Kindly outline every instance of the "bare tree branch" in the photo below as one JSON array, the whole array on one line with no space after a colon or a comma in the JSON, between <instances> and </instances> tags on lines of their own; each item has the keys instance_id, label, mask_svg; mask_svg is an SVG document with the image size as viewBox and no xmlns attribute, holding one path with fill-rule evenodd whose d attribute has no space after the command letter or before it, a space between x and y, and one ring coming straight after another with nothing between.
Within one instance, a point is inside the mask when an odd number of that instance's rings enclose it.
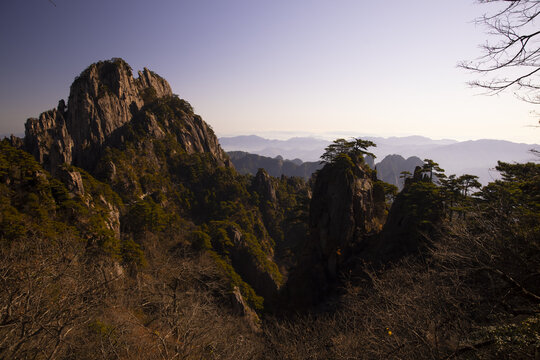
<instances>
[{"instance_id":1,"label":"bare tree branch","mask_svg":"<svg viewBox=\"0 0 540 360\"><path fill-rule=\"evenodd\" d=\"M487 29L487 33L494 39L481 46L484 54L474 61L463 61L458 66L481 74L492 74L491 80L475 80L468 83L472 86L487 89L489 94L497 94L503 91L513 89L516 96L524 101L540 105L540 47L539 43L540 33L537 22L540 14L540 0L479 0L478 2L484 4L490 4L495 7L497 3L504 6L490 14L486 14L477 20L477 23L482 25Z\"/></svg>"}]
</instances>

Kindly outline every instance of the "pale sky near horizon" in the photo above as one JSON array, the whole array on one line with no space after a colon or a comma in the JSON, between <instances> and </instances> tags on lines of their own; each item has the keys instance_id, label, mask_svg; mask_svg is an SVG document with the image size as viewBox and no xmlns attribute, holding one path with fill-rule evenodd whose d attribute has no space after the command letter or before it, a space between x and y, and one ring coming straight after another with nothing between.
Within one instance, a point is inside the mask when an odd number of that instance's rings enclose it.
<instances>
[{"instance_id":1,"label":"pale sky near horizon","mask_svg":"<svg viewBox=\"0 0 540 360\"><path fill-rule=\"evenodd\" d=\"M489 6L476 4L473 0L398 0L376 1L348 0L167 0L154 1L129 0L54 0L55 6L49 0L3 1L0 6L0 133L22 133L26 119L56 106L60 98L68 99L70 82L90 64L99 60L122 57L136 70L148 67L168 80L174 92L191 103L219 135L284 133L341 133L384 136L422 135L436 139L449 138L460 140L489 138L540 144L540 129L532 126L538 123L537 106L522 102L509 93L497 96L480 95L481 91L469 88L465 83L478 77L456 67L459 61L473 59L481 55L478 46L488 39L485 29L474 24L474 19L489 10Z\"/></svg>"}]
</instances>

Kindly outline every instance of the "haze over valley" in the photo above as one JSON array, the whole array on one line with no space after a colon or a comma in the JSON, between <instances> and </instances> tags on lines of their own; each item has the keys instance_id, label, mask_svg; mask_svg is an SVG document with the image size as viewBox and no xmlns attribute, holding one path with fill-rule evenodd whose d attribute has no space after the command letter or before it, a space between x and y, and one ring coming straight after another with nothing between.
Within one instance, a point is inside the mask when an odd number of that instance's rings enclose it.
<instances>
[{"instance_id":1,"label":"haze over valley","mask_svg":"<svg viewBox=\"0 0 540 360\"><path fill-rule=\"evenodd\" d=\"M420 136L396 137L385 137L356 136L374 142L377 146L369 149L376 155L376 163L382 161L387 155L401 155L404 159L414 156L424 159L431 159L438 163L449 174L463 175L470 174L478 176L481 183L486 184L500 177L495 168L497 161L515 163L533 161L537 158L530 150L540 148L539 144L523 144L500 140L489 140L459 141L447 139L441 140L434 140ZM288 160L298 159L304 162L318 162L325 149L332 142L318 137L294 137L286 140L268 139L255 135L247 136L243 135L232 137L220 137L220 143L225 151L243 151L273 158L280 156Z\"/></svg>"},{"instance_id":2,"label":"haze over valley","mask_svg":"<svg viewBox=\"0 0 540 360\"><path fill-rule=\"evenodd\" d=\"M540 359L540 156L538 110L540 103L540 0L364 1L295 0L115 1L32 0L0 2L0 135L0 173L0 359L69 360L345 360L400 359L405 360Z\"/></svg>"}]
</instances>

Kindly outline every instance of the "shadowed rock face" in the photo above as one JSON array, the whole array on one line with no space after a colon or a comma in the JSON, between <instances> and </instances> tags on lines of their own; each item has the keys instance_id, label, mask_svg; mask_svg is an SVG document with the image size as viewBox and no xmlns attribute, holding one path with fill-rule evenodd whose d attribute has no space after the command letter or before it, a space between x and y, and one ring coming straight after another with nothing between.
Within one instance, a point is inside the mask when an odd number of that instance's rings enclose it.
<instances>
[{"instance_id":1,"label":"shadowed rock face","mask_svg":"<svg viewBox=\"0 0 540 360\"><path fill-rule=\"evenodd\" d=\"M388 218L381 234L381 239L375 247L378 262L394 262L405 256L425 251L432 246L432 240L438 236L438 232L441 228L444 214L443 209L443 201L436 185L431 182L427 176L423 176L421 168L417 165L413 177L406 180L404 188L395 199L389 212Z\"/></svg>"},{"instance_id":2,"label":"shadowed rock face","mask_svg":"<svg viewBox=\"0 0 540 360\"><path fill-rule=\"evenodd\" d=\"M365 164L339 161L326 165L317 175L310 208L310 238L298 267L291 276L288 286L289 291L294 301L300 304L312 304L317 302L336 281L340 273L345 270L345 264L355 251L365 246L370 236L379 232L382 228L384 201L380 204L374 195L373 176Z\"/></svg>"},{"instance_id":3,"label":"shadowed rock face","mask_svg":"<svg viewBox=\"0 0 540 360\"><path fill-rule=\"evenodd\" d=\"M29 119L25 125L25 149L35 157L37 161L43 164L44 168L54 173L53 169L55 169L63 163L71 164L73 159L73 151L74 143L72 138L67 129L65 117L67 115L62 108L63 100L58 108L42 113L38 119L33 118Z\"/></svg>"},{"instance_id":4,"label":"shadowed rock face","mask_svg":"<svg viewBox=\"0 0 540 360\"><path fill-rule=\"evenodd\" d=\"M265 203L269 203L275 206L277 201L275 188L270 177L267 172L263 169L259 169L253 181L252 188L262 197L262 201Z\"/></svg>"},{"instance_id":5,"label":"shadowed rock face","mask_svg":"<svg viewBox=\"0 0 540 360\"><path fill-rule=\"evenodd\" d=\"M327 275L331 278L336 278L341 263L350 253L352 247L361 245L367 235L381 230L381 223L378 217L378 208L374 199L373 184L372 176L367 168L359 164L354 164L350 169L343 169L337 164L332 164L319 172L315 186L310 211L310 224L312 245L316 248L318 255L322 257Z\"/></svg>"},{"instance_id":6,"label":"shadowed rock face","mask_svg":"<svg viewBox=\"0 0 540 360\"><path fill-rule=\"evenodd\" d=\"M168 130L160 128L152 114L144 114L144 105L155 99L171 97L173 94L167 81L146 68L138 73L138 78L134 78L130 66L120 58L92 64L76 78L71 87L67 108L62 99L57 108L43 113L36 119L29 119L25 126L25 147L48 170L54 173L59 165L66 163L92 170L99 158L105 144L112 141L121 141L121 138L112 138L113 134L137 117L142 118L150 136L163 137ZM206 123L196 115L183 118L184 130L178 135L178 140L188 153L199 152L210 152L224 164L228 164L228 157L220 148L216 137Z\"/></svg>"},{"instance_id":7,"label":"shadowed rock face","mask_svg":"<svg viewBox=\"0 0 540 360\"><path fill-rule=\"evenodd\" d=\"M231 249L230 257L233 265L236 270L242 277L247 282L261 295L268 301L272 301L276 295L281 285L281 279L273 277L271 273L264 269L254 256L251 255L249 246L245 235L237 228L232 227L228 229L229 235L235 247ZM270 258L273 258L273 253L269 254Z\"/></svg>"}]
</instances>

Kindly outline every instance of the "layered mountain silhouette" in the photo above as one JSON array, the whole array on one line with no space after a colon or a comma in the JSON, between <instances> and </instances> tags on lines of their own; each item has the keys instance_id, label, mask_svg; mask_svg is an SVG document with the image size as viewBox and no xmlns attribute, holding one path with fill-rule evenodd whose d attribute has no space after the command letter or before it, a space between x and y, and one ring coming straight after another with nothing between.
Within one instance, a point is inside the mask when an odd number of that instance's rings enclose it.
<instances>
[{"instance_id":1,"label":"layered mountain silhouette","mask_svg":"<svg viewBox=\"0 0 540 360\"><path fill-rule=\"evenodd\" d=\"M369 166L373 162L354 152L324 166L315 184L315 195L306 181L286 176L272 177L264 170L258 169L254 177L246 178L237 173L229 156L223 151L210 127L194 112L190 104L173 93L167 81L149 69L144 69L135 77L131 68L124 60L118 58L92 64L77 77L71 86L68 101L60 100L56 108L26 122L24 139L13 137L2 142L15 159L17 151L31 154L41 169L29 178L51 177L40 188L66 195L52 197L52 208L79 205L68 211L75 226L88 240L88 248L105 256L111 267L118 260L127 266L141 266L152 260L146 259L145 248L155 246L147 241L149 235L173 239L174 246L186 246L209 254L227 280L239 303L244 303L243 314L251 314L251 309L271 309L280 303L281 290L286 284L287 268L297 263L299 254L310 254L303 250L313 231L309 226L324 229L317 237L332 249L359 241L361 234L348 234L361 224L370 236L381 230L385 215L385 194ZM306 178L323 164L270 159L235 153L231 156L249 163L256 160L270 171L292 172ZM351 220L351 224L319 222L316 218L329 216ZM12 187L19 182L21 171L6 170L10 179L5 181ZM319 210L309 225L310 204L322 203ZM326 281L330 288L337 274L336 267L330 270ZM13 199L14 210L23 214L29 209ZM295 139L295 146L311 147L312 140ZM338 237L324 238L326 230ZM249 321L254 325L257 321L254 314ZM70 221L60 215L58 222ZM53 181L57 189L49 190ZM352 203L347 194L354 196Z\"/></svg>"},{"instance_id":2,"label":"layered mountain silhouette","mask_svg":"<svg viewBox=\"0 0 540 360\"><path fill-rule=\"evenodd\" d=\"M376 161L380 161L388 155L400 155L405 158L416 156L421 159L431 159L440 164L447 174L470 174L478 176L481 183L485 184L498 178L498 174L494 169L498 161L513 162L523 162L532 161L536 158L529 150L540 148L539 144L527 144L517 143L501 140L491 140L487 139L470 141L440 140L434 140L420 136L396 137L360 137L372 141L378 146L369 150L377 156ZM253 136L221 137L220 142L225 151L243 151L264 156L272 157L281 156L287 159L300 159L307 162L317 161L331 142L317 138L309 137L298 137L285 140L271 140L252 135Z\"/></svg>"},{"instance_id":3,"label":"layered mountain silhouette","mask_svg":"<svg viewBox=\"0 0 540 360\"><path fill-rule=\"evenodd\" d=\"M307 137L296 137L286 140L275 140L267 139L254 135L247 135L249 136L221 137L219 140L222 147L227 151L241 151L273 158L277 156L281 156L286 159L301 159L302 161L311 162L319 161L320 157L324 151L324 148L331 143L326 140Z\"/></svg>"},{"instance_id":4,"label":"layered mountain silhouette","mask_svg":"<svg viewBox=\"0 0 540 360\"><path fill-rule=\"evenodd\" d=\"M289 160L283 159L280 155L273 158L241 151L229 151L228 154L237 171L242 174L248 174L255 175L260 168L266 169L269 175L276 177L284 176L297 176L309 180L316 171L322 168L324 164L320 161L314 162L303 162L299 159ZM405 159L399 155L388 155L382 161L375 163L371 157L367 157L366 162L372 168L377 169L377 178L385 182L395 185L398 189L402 189L404 184L404 178L401 173L405 171L412 174L417 166L423 166L423 161L417 157L412 157Z\"/></svg>"},{"instance_id":5,"label":"layered mountain silhouette","mask_svg":"<svg viewBox=\"0 0 540 360\"><path fill-rule=\"evenodd\" d=\"M296 176L301 177L308 181L314 172L322 168L323 164L319 161L315 162L303 162L301 159L287 160L280 156L273 158L250 153L242 151L230 151L228 154L237 171L243 174L248 174L255 175L260 168L265 169L272 177L279 177L283 175L288 176Z\"/></svg>"},{"instance_id":6,"label":"layered mountain silhouette","mask_svg":"<svg viewBox=\"0 0 540 360\"><path fill-rule=\"evenodd\" d=\"M167 81L147 68L137 73L121 58L91 64L72 82L68 101L60 100L56 107L26 121L24 138L12 136L0 143L0 359L109 359L313 359L356 358L363 351L366 358L419 358L424 355L454 359L487 346L485 359L499 356L502 342L510 354L535 354L538 300L537 260L539 168L537 164L498 164L505 178L470 196L470 190L479 186L471 177L451 177L436 185L437 166L424 166L421 157L385 156L377 164L356 141L343 141L326 154L324 164L317 160L326 141L299 137L283 142L255 137L239 138L254 152L260 146L285 155L269 157L241 152L225 153L212 130L187 101L174 94ZM399 139L379 139L379 149L402 149L400 153L430 151L430 157L451 169L456 164L476 165L475 159L493 156L479 145L517 156L517 144L485 141L459 143L412 137ZM516 315L530 316L519 323L520 346L507 332L517 326ZM318 151L316 162L302 162L301 157ZM458 159L441 161L450 152ZM403 170L411 173L405 180L399 175ZM287 151L298 154L284 161Z\"/></svg>"}]
</instances>

